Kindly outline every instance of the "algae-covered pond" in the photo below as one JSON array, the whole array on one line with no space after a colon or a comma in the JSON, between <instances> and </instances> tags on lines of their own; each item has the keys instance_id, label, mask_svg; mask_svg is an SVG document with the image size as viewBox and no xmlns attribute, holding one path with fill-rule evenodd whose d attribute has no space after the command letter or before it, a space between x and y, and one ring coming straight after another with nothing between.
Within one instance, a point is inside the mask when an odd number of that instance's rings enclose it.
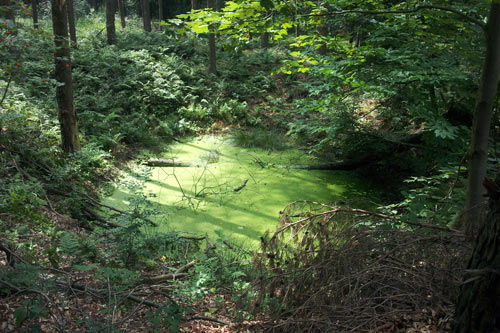
<instances>
[{"instance_id":1,"label":"algae-covered pond","mask_svg":"<svg viewBox=\"0 0 500 333\"><path fill-rule=\"evenodd\" d=\"M235 146L230 137L203 136L184 143L175 144L160 157L194 163L194 167L152 167L146 171L147 179L142 190L145 194L150 195L155 208L164 214L152 217L159 225L158 229L162 231L179 231L202 235L206 233L213 238L221 236L241 244L255 245L260 236L267 230L273 231L278 224L279 212L290 202L298 200L309 200L328 203L342 199L352 200L366 198L369 189L351 173L343 171L297 170L265 167L272 165L294 165L314 162L310 156L301 151L293 149L272 152L254 148L243 148ZM131 192L126 186L120 185L113 194L105 202L121 209L128 205ZM144 173L144 166L139 168L125 176L124 183L136 179L138 174ZM243 187L238 191L234 190Z\"/></svg>"}]
</instances>

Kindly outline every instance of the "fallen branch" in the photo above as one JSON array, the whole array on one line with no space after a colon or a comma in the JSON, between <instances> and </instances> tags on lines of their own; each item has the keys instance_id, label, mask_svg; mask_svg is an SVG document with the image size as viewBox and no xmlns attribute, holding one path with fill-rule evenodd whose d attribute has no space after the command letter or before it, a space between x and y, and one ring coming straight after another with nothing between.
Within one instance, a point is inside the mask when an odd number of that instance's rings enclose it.
<instances>
[{"instance_id":1,"label":"fallen branch","mask_svg":"<svg viewBox=\"0 0 500 333\"><path fill-rule=\"evenodd\" d=\"M165 274L149 277L144 277L140 282L140 283L147 284L154 284L164 282L170 280L175 280L179 278L186 277L188 273L184 273L186 272L195 265L195 261L194 260L177 269L175 272L171 273Z\"/></svg>"},{"instance_id":2,"label":"fallen branch","mask_svg":"<svg viewBox=\"0 0 500 333\"><path fill-rule=\"evenodd\" d=\"M166 274L161 275L144 278L139 282L142 284L156 284L171 280L178 280L179 278L183 278L187 276L189 274L185 273L170 273Z\"/></svg>"},{"instance_id":3,"label":"fallen branch","mask_svg":"<svg viewBox=\"0 0 500 333\"><path fill-rule=\"evenodd\" d=\"M102 291L97 289L82 285L75 284L71 284L67 282L61 280L57 280L55 281L57 285L63 286L69 289L74 289L82 292L89 293L94 295L98 295L99 297L106 298L108 294L104 291ZM125 298L138 303L139 303L147 305L155 308L159 308L161 306L153 302L139 298L130 294L125 297Z\"/></svg>"},{"instance_id":4,"label":"fallen branch","mask_svg":"<svg viewBox=\"0 0 500 333\"><path fill-rule=\"evenodd\" d=\"M121 214L128 214L128 212L124 211L108 205L104 204L103 204L86 194L82 192L75 190L78 194L83 195L85 198L91 205L103 207ZM149 219L145 218L144 218L145 222L146 221L153 226L159 226L154 222Z\"/></svg>"},{"instance_id":5,"label":"fallen branch","mask_svg":"<svg viewBox=\"0 0 500 333\"><path fill-rule=\"evenodd\" d=\"M188 236L182 235L184 236L178 236L178 238L190 240L193 240L200 241L205 239L205 236Z\"/></svg>"},{"instance_id":6,"label":"fallen branch","mask_svg":"<svg viewBox=\"0 0 500 333\"><path fill-rule=\"evenodd\" d=\"M1 241L0 244L0 251L2 251L5 253L7 261L7 264L12 267L14 267L16 263L17 260L15 259L20 259L12 249L11 251L11 246L10 244L6 244L4 245Z\"/></svg>"},{"instance_id":7,"label":"fallen branch","mask_svg":"<svg viewBox=\"0 0 500 333\"><path fill-rule=\"evenodd\" d=\"M338 213L357 213L361 214L365 216L371 216L398 221L410 225L424 228L428 228L443 231L454 233L458 235L463 235L462 231L445 226L436 225L425 223L406 221L401 221L400 217L396 216L392 216L380 213L359 209L340 208L336 208L330 207L334 209L323 212L305 217L297 221L292 222L284 225L277 230L275 234L281 233L284 230L289 228L293 226L315 218L327 215ZM293 215L288 217L294 217Z\"/></svg>"},{"instance_id":8,"label":"fallen branch","mask_svg":"<svg viewBox=\"0 0 500 333\"><path fill-rule=\"evenodd\" d=\"M185 321L187 321L202 320L214 322L224 325L228 325L230 324L226 322L215 318L204 316L191 316L193 317L185 318Z\"/></svg>"},{"instance_id":9,"label":"fallen branch","mask_svg":"<svg viewBox=\"0 0 500 333\"><path fill-rule=\"evenodd\" d=\"M239 191L245 187L248 181L248 179L245 179L241 185L235 188L234 187L234 192L238 192Z\"/></svg>"},{"instance_id":10,"label":"fallen branch","mask_svg":"<svg viewBox=\"0 0 500 333\"><path fill-rule=\"evenodd\" d=\"M224 239L223 244L225 244L229 249L234 250L234 248L230 243L225 240Z\"/></svg>"},{"instance_id":11,"label":"fallen branch","mask_svg":"<svg viewBox=\"0 0 500 333\"><path fill-rule=\"evenodd\" d=\"M118 228L122 228L124 227L120 225L113 222L111 222L105 219L101 216L96 213L90 209L88 208L84 208L85 212L89 214L93 219L109 227Z\"/></svg>"},{"instance_id":12,"label":"fallen branch","mask_svg":"<svg viewBox=\"0 0 500 333\"><path fill-rule=\"evenodd\" d=\"M210 250L216 249L216 244L212 242L209 238L207 234L205 235L205 239L207 243L207 249L206 247L205 252L208 252Z\"/></svg>"}]
</instances>

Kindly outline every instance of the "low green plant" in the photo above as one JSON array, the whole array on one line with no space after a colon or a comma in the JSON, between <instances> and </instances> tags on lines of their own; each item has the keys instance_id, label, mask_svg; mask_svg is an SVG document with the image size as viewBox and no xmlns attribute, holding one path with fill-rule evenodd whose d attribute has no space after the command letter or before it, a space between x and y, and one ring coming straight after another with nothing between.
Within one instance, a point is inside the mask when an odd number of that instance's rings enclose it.
<instances>
[{"instance_id":1,"label":"low green plant","mask_svg":"<svg viewBox=\"0 0 500 333\"><path fill-rule=\"evenodd\" d=\"M463 207L465 192L464 178L466 171L463 166L449 166L451 167L441 168L438 173L428 176L414 176L404 180L408 187L402 191L403 200L399 202L382 207L382 210L387 213L400 216L402 222L421 222L439 225L447 225L452 226L460 217Z\"/></svg>"},{"instance_id":2,"label":"low green plant","mask_svg":"<svg viewBox=\"0 0 500 333\"><path fill-rule=\"evenodd\" d=\"M154 311L148 311L146 314L146 319L152 324L154 329L157 330L161 328L169 329L169 332L178 332L180 323L182 322L184 309L177 303L174 301L170 300L165 303Z\"/></svg>"},{"instance_id":3,"label":"low green plant","mask_svg":"<svg viewBox=\"0 0 500 333\"><path fill-rule=\"evenodd\" d=\"M45 317L48 315L42 296L38 296L34 299L28 299L22 302L21 306L16 309L14 313L15 322L18 327L22 325L27 321L33 323L26 327L24 331L29 332L41 332L41 328L39 324L34 322L38 319Z\"/></svg>"}]
</instances>

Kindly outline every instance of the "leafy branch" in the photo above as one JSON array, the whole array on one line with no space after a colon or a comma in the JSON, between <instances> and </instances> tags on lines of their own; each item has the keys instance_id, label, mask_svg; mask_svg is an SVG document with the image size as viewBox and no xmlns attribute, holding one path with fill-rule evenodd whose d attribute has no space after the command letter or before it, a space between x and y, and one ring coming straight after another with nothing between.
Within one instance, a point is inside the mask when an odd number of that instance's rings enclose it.
<instances>
[{"instance_id":1,"label":"leafy branch","mask_svg":"<svg viewBox=\"0 0 500 333\"><path fill-rule=\"evenodd\" d=\"M401 14L409 14L414 13L425 10L438 10L447 12L455 14L480 27L484 30L486 29L486 24L481 20L464 13L462 11L452 8L440 6L432 5L421 5L411 9L395 10L381 10L377 11L363 10L347 10L331 11L324 13L315 13L299 15L301 17L311 17L332 16L353 14L376 15Z\"/></svg>"}]
</instances>

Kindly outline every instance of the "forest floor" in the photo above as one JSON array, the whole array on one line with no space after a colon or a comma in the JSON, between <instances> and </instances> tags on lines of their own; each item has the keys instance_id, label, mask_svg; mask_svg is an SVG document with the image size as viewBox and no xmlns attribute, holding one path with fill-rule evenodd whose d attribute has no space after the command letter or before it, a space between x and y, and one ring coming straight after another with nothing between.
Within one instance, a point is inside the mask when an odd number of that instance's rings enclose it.
<instances>
[{"instance_id":1,"label":"forest floor","mask_svg":"<svg viewBox=\"0 0 500 333\"><path fill-rule=\"evenodd\" d=\"M192 302L181 299L174 299L172 291L177 286L174 280L156 284L138 284L120 291L112 290L111 286L105 287L96 279L94 270L76 271L63 263L70 263L70 257L60 261L61 265L56 269L47 267L40 275L40 285L56 278L56 283L37 289L17 287L18 291L2 297L0 304L0 331L6 332L33 331L36 327L42 332L64 332L73 331L106 332L116 331L131 332L200 332L255 332L278 331L283 319L275 321L266 313L257 314L252 320L234 319L240 305L230 293L224 293L223 289ZM394 317L378 327L378 332L440 332L448 330L454 310L453 306L444 306L437 311L431 307L415 308L412 314L398 315L398 309L394 309L395 313ZM41 232L31 235L33 243L37 244L35 256L42 262L50 262L49 247L51 241L47 234ZM85 236L88 231L79 227L75 221L53 212L47 212L57 222L59 228ZM170 263L166 262L164 266L160 265L154 270L146 273L149 277L164 274ZM3 251L0 255L0 270L7 271L11 268ZM181 313L181 309L171 304L182 304L183 309L190 309ZM43 302L45 307L37 307L38 302Z\"/></svg>"}]
</instances>

